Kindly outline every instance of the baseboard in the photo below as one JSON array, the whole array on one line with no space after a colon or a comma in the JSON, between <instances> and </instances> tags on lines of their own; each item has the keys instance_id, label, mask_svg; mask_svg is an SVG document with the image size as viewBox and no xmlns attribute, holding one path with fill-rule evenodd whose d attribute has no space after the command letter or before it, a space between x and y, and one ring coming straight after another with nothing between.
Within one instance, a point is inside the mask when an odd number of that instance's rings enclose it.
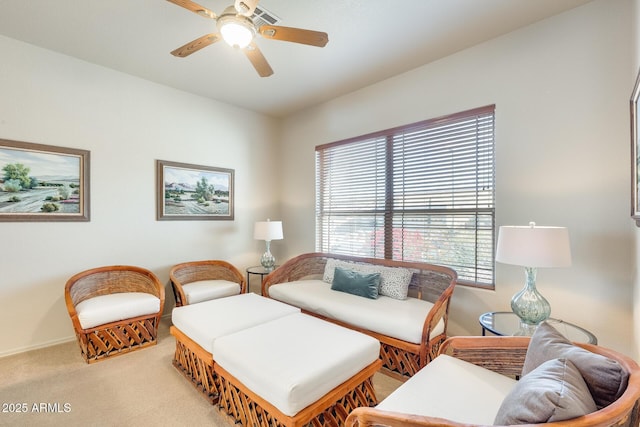
<instances>
[{"instance_id":1,"label":"baseboard","mask_svg":"<svg viewBox=\"0 0 640 427\"><path fill-rule=\"evenodd\" d=\"M8 357L13 355L27 352L61 344L73 341L77 340L76 339L75 335L68 337L49 341L29 346L21 347L14 349L2 352L0 352L0 358Z\"/></svg>"},{"instance_id":2,"label":"baseboard","mask_svg":"<svg viewBox=\"0 0 640 427\"><path fill-rule=\"evenodd\" d=\"M36 350L69 342L76 340L76 335L71 336L29 346L22 347L2 352L0 352L0 358L11 356L17 354L24 353L29 351ZM171 323L171 312L161 315L161 320L167 320Z\"/></svg>"}]
</instances>

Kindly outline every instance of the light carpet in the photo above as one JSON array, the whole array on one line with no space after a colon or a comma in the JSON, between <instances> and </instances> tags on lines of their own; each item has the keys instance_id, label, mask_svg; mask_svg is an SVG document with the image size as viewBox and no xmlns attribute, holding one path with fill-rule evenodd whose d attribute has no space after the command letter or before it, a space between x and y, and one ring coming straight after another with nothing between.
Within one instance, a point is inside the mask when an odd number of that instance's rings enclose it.
<instances>
[{"instance_id":1,"label":"light carpet","mask_svg":"<svg viewBox=\"0 0 640 427\"><path fill-rule=\"evenodd\" d=\"M176 342L169 332L170 321L164 318L160 324L158 345L89 365L82 359L78 345L75 341L6 357L0 359L0 425L15 426L158 426L205 425L227 427L235 425L230 419L207 402L204 397L171 365ZM379 401L400 385L398 381L378 372L374 378L374 384Z\"/></svg>"}]
</instances>

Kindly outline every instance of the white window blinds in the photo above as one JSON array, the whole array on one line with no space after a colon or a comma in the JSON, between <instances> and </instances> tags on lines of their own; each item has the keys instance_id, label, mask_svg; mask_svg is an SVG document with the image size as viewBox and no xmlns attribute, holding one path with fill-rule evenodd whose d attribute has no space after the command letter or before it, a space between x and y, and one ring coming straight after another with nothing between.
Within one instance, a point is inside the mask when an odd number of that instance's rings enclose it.
<instances>
[{"instance_id":1,"label":"white window blinds","mask_svg":"<svg viewBox=\"0 0 640 427\"><path fill-rule=\"evenodd\" d=\"M494 141L494 105L376 133L316 147L316 251L382 258L427 262L450 266L458 272L460 282L493 287L494 220L495 216Z\"/></svg>"}]
</instances>

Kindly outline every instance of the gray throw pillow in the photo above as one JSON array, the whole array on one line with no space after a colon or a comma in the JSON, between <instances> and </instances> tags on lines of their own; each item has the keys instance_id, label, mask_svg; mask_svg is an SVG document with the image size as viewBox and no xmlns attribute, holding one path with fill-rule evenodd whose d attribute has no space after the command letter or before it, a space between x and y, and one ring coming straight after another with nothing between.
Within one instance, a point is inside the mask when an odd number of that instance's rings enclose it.
<instances>
[{"instance_id":1,"label":"gray throw pillow","mask_svg":"<svg viewBox=\"0 0 640 427\"><path fill-rule=\"evenodd\" d=\"M595 403L584 380L575 365L566 359L553 359L542 364L521 379L503 401L494 422L495 425L534 424L567 420L585 415L597 410Z\"/></svg>"},{"instance_id":2,"label":"gray throw pillow","mask_svg":"<svg viewBox=\"0 0 640 427\"><path fill-rule=\"evenodd\" d=\"M364 274L351 270L344 269L336 266L333 279L331 289L377 300L381 277L379 273L368 274Z\"/></svg>"},{"instance_id":3,"label":"gray throw pillow","mask_svg":"<svg viewBox=\"0 0 640 427\"><path fill-rule=\"evenodd\" d=\"M525 376L546 361L557 358L565 358L569 360L577 367L585 381L598 408L600 409L607 406L617 400L626 390L629 374L618 362L604 356L590 352L574 345L552 326L546 322L540 324L532 337L526 355L521 375Z\"/></svg>"}]
</instances>

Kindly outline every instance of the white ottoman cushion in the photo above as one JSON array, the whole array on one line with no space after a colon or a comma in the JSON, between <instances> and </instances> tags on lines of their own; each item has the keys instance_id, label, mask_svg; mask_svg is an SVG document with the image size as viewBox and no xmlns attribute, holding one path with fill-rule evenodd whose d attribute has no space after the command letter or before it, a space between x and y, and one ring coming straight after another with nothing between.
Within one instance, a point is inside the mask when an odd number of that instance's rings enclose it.
<instances>
[{"instance_id":1,"label":"white ottoman cushion","mask_svg":"<svg viewBox=\"0 0 640 427\"><path fill-rule=\"evenodd\" d=\"M241 289L240 284L231 281L223 280L203 280L192 282L182 286L188 304L193 304L208 300L226 297L239 294Z\"/></svg>"},{"instance_id":2,"label":"white ottoman cushion","mask_svg":"<svg viewBox=\"0 0 640 427\"><path fill-rule=\"evenodd\" d=\"M330 289L332 285L321 280L312 279L276 284L269 287L269 295L273 298L296 306L311 312L365 329L395 338L417 344L421 343L423 327L427 316L433 306L430 302L415 298L400 300L381 295L376 299L370 299ZM441 319L432 332L430 339L444 332L444 323Z\"/></svg>"},{"instance_id":3,"label":"white ottoman cushion","mask_svg":"<svg viewBox=\"0 0 640 427\"><path fill-rule=\"evenodd\" d=\"M445 355L440 355L418 372L381 402L376 408L381 410L443 418L457 422L484 425L492 425L502 402L516 384L516 380L467 362Z\"/></svg>"},{"instance_id":4,"label":"white ottoman cushion","mask_svg":"<svg viewBox=\"0 0 640 427\"><path fill-rule=\"evenodd\" d=\"M252 391L272 404L287 416L293 416L347 380L378 359L380 348L379 342L370 336L300 313L281 318L219 338L214 343L213 347L216 363L223 368Z\"/></svg>"},{"instance_id":5,"label":"white ottoman cushion","mask_svg":"<svg viewBox=\"0 0 640 427\"><path fill-rule=\"evenodd\" d=\"M253 293L248 293L229 297L202 302L198 304L176 307L172 310L172 319L173 325L207 351L213 353L212 345L217 338L247 328L284 316L300 312L299 308L288 305L281 302L266 298Z\"/></svg>"},{"instance_id":6,"label":"white ottoman cushion","mask_svg":"<svg viewBox=\"0 0 640 427\"><path fill-rule=\"evenodd\" d=\"M90 298L81 302L75 306L79 321L83 329L87 329L100 325L140 316L158 313L160 309L160 299L151 294L138 292L128 292L126 293L117 293Z\"/></svg>"}]
</instances>

